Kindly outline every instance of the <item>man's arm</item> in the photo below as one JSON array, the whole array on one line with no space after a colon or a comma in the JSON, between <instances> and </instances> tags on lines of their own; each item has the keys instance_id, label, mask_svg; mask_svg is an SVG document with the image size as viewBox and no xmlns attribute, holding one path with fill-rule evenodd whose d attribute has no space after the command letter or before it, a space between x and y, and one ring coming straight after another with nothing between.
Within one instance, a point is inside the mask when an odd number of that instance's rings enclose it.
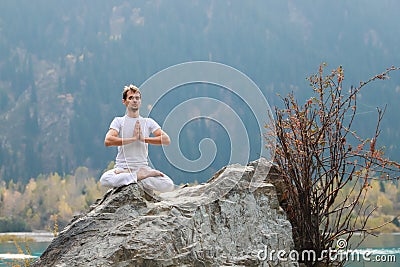
<instances>
[{"instance_id":1,"label":"man's arm","mask_svg":"<svg viewBox=\"0 0 400 267\"><path fill-rule=\"evenodd\" d=\"M156 145L169 145L170 143L170 139L168 135L160 128L153 132L154 137L146 137L144 140L144 142L149 144Z\"/></svg>"},{"instance_id":2,"label":"man's arm","mask_svg":"<svg viewBox=\"0 0 400 267\"><path fill-rule=\"evenodd\" d=\"M138 140L140 140L141 136L141 130L139 121L136 121L134 128L133 136L128 138L122 138L118 136L118 132L115 128L110 128L106 135L104 143L106 147L111 146L121 146L127 144L129 144Z\"/></svg>"},{"instance_id":3,"label":"man's arm","mask_svg":"<svg viewBox=\"0 0 400 267\"><path fill-rule=\"evenodd\" d=\"M118 133L117 130L110 128L106 135L104 143L106 147L113 146L120 146L131 143L138 140L139 139L135 136L128 138L122 138L118 137Z\"/></svg>"}]
</instances>

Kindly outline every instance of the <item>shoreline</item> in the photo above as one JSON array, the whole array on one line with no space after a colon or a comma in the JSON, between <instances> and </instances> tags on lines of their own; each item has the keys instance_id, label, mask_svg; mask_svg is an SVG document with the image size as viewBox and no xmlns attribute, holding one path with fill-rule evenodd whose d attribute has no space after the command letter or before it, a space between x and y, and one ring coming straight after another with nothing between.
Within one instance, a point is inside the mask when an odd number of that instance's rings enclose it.
<instances>
[{"instance_id":1,"label":"shoreline","mask_svg":"<svg viewBox=\"0 0 400 267\"><path fill-rule=\"evenodd\" d=\"M7 232L3 233L0 233L0 236L15 236L19 238L26 238L33 239L34 242L51 242L54 238L54 234L51 232Z\"/></svg>"}]
</instances>

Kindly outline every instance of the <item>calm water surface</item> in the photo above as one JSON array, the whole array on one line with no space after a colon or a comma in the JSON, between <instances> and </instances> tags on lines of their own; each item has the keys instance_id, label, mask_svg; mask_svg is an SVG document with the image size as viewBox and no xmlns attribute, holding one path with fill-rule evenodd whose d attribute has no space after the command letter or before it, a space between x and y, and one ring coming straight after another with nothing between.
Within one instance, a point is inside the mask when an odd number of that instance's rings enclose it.
<instances>
[{"instance_id":1,"label":"calm water surface","mask_svg":"<svg viewBox=\"0 0 400 267\"><path fill-rule=\"evenodd\" d=\"M40 256L48 246L51 243L47 242L18 242L19 246L25 251L25 255L23 254L18 254L18 250L13 242L8 243L0 243L0 267L10 266L11 262L15 263L20 262L24 267L23 262L24 262L22 258L31 256L36 257ZM27 251L27 247L31 252Z\"/></svg>"},{"instance_id":2,"label":"calm water surface","mask_svg":"<svg viewBox=\"0 0 400 267\"><path fill-rule=\"evenodd\" d=\"M365 256L367 260L364 260L361 256L359 261L355 260L349 261L347 262L346 266L351 267L400 267L400 233L395 234L382 234L377 237L370 236L362 243L360 247L357 251L361 253Z\"/></svg>"}]
</instances>

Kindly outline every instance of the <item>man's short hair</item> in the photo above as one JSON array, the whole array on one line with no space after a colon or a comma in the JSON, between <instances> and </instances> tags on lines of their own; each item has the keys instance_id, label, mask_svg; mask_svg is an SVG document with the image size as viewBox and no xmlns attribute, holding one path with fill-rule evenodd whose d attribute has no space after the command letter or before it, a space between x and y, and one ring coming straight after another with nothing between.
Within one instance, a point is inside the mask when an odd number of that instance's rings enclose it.
<instances>
[{"instance_id":1,"label":"man's short hair","mask_svg":"<svg viewBox=\"0 0 400 267\"><path fill-rule=\"evenodd\" d=\"M125 86L122 93L123 99L126 100L128 91L132 91L133 93L137 93L137 91L140 95L141 97L141 93L139 89L139 88L132 84Z\"/></svg>"}]
</instances>

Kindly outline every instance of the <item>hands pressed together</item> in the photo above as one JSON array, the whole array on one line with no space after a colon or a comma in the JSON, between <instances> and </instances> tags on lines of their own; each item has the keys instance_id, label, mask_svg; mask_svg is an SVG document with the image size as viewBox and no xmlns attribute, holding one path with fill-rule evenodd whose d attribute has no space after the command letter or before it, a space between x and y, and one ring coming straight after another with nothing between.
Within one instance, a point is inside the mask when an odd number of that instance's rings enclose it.
<instances>
[{"instance_id":1,"label":"hands pressed together","mask_svg":"<svg viewBox=\"0 0 400 267\"><path fill-rule=\"evenodd\" d=\"M143 134L142 133L142 132L139 120L137 121L136 121L134 129L133 138L134 141L139 141L144 142L145 140L145 138Z\"/></svg>"}]
</instances>

